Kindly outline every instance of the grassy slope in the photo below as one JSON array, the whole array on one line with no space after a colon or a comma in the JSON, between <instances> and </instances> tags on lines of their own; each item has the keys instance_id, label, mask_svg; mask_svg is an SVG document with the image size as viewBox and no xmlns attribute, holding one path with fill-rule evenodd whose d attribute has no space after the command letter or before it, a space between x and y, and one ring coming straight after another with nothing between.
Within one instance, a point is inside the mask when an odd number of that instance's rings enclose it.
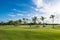
<instances>
[{"instance_id":1,"label":"grassy slope","mask_svg":"<svg viewBox=\"0 0 60 40\"><path fill-rule=\"evenodd\" d=\"M56 29L44 29L46 28L38 29L23 29L15 27L6 27L8 26L4 27L5 26L2 27L1 25L0 30L0 40L60 40L60 30Z\"/></svg>"}]
</instances>

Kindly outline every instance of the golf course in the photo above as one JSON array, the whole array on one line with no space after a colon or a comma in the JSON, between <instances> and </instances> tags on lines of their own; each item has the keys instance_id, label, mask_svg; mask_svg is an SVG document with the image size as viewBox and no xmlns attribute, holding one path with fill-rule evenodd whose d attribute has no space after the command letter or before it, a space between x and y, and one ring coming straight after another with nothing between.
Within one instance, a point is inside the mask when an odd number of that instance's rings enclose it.
<instances>
[{"instance_id":1,"label":"golf course","mask_svg":"<svg viewBox=\"0 0 60 40\"><path fill-rule=\"evenodd\" d=\"M33 27L37 25L32 25L31 29L29 26L30 25L22 25L15 27L11 25L3 25L5 26L0 26L0 40L60 40L60 26L59 28L60 25L55 25L55 29L54 27L53 29L51 25L47 25L44 29L41 24L40 26L39 24L39 27L37 28Z\"/></svg>"}]
</instances>

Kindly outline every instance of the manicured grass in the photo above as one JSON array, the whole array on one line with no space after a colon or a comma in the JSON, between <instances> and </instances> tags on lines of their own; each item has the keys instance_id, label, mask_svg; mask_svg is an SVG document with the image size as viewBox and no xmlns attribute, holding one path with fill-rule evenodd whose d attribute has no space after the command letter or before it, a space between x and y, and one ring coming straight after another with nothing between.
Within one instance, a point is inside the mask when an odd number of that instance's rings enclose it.
<instances>
[{"instance_id":1,"label":"manicured grass","mask_svg":"<svg viewBox=\"0 0 60 40\"><path fill-rule=\"evenodd\" d=\"M0 26L0 40L60 40L60 30L58 25L57 27L55 26L54 30L51 26L50 24L50 26L48 25L47 27L43 28L42 25L38 28L34 28L33 26L35 26L34 24L31 29L28 25L23 25L23 28L22 25L20 26L15 27L11 26L7 26L9 25L5 26ZM28 26L28 27L27 28L27 26ZM26 28L25 29L25 27L26 27Z\"/></svg>"}]
</instances>

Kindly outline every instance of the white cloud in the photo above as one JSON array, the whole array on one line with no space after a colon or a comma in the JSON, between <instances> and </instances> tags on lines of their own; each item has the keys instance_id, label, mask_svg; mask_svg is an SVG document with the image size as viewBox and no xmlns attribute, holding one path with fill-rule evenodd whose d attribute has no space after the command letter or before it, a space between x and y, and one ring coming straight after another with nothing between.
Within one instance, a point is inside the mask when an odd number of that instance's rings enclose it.
<instances>
[{"instance_id":1,"label":"white cloud","mask_svg":"<svg viewBox=\"0 0 60 40\"><path fill-rule=\"evenodd\" d=\"M17 16L23 16L23 14L17 14Z\"/></svg>"},{"instance_id":2,"label":"white cloud","mask_svg":"<svg viewBox=\"0 0 60 40\"><path fill-rule=\"evenodd\" d=\"M17 16L13 14L8 14L8 16L13 17Z\"/></svg>"},{"instance_id":3,"label":"white cloud","mask_svg":"<svg viewBox=\"0 0 60 40\"><path fill-rule=\"evenodd\" d=\"M14 8L14 9L11 10L17 12L21 12L21 11Z\"/></svg>"},{"instance_id":4,"label":"white cloud","mask_svg":"<svg viewBox=\"0 0 60 40\"><path fill-rule=\"evenodd\" d=\"M12 9L12 11L19 13L28 13L26 11L22 11L17 9Z\"/></svg>"},{"instance_id":5,"label":"white cloud","mask_svg":"<svg viewBox=\"0 0 60 40\"><path fill-rule=\"evenodd\" d=\"M55 18L56 20L55 20L55 23L60 23L60 16L59 16L60 15L60 0L33 0L33 3L36 5L36 8L35 9L37 11L38 11L37 13L34 14L38 16L44 16L47 17L47 20L49 20L49 18L51 14L54 14L57 17ZM38 13L38 12L45 12L42 14L42 13ZM36 9L36 8L38 8ZM41 7L42 7L42 8ZM41 9L40 9L41 8Z\"/></svg>"},{"instance_id":6,"label":"white cloud","mask_svg":"<svg viewBox=\"0 0 60 40\"><path fill-rule=\"evenodd\" d=\"M32 1L36 4L34 5L37 5L38 8L42 6L43 6L42 0L34 0Z\"/></svg>"}]
</instances>

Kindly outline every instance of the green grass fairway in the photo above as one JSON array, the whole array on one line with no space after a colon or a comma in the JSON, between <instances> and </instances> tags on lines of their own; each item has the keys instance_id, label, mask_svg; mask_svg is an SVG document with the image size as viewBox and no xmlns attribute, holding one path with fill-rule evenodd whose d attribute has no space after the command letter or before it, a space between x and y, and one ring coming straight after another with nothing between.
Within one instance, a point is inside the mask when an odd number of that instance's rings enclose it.
<instances>
[{"instance_id":1,"label":"green grass fairway","mask_svg":"<svg viewBox=\"0 0 60 40\"><path fill-rule=\"evenodd\" d=\"M34 29L32 28L33 29L29 28L31 29L25 28L16 27L4 26L0 26L0 40L60 40L60 29L47 28L36 28Z\"/></svg>"}]
</instances>

